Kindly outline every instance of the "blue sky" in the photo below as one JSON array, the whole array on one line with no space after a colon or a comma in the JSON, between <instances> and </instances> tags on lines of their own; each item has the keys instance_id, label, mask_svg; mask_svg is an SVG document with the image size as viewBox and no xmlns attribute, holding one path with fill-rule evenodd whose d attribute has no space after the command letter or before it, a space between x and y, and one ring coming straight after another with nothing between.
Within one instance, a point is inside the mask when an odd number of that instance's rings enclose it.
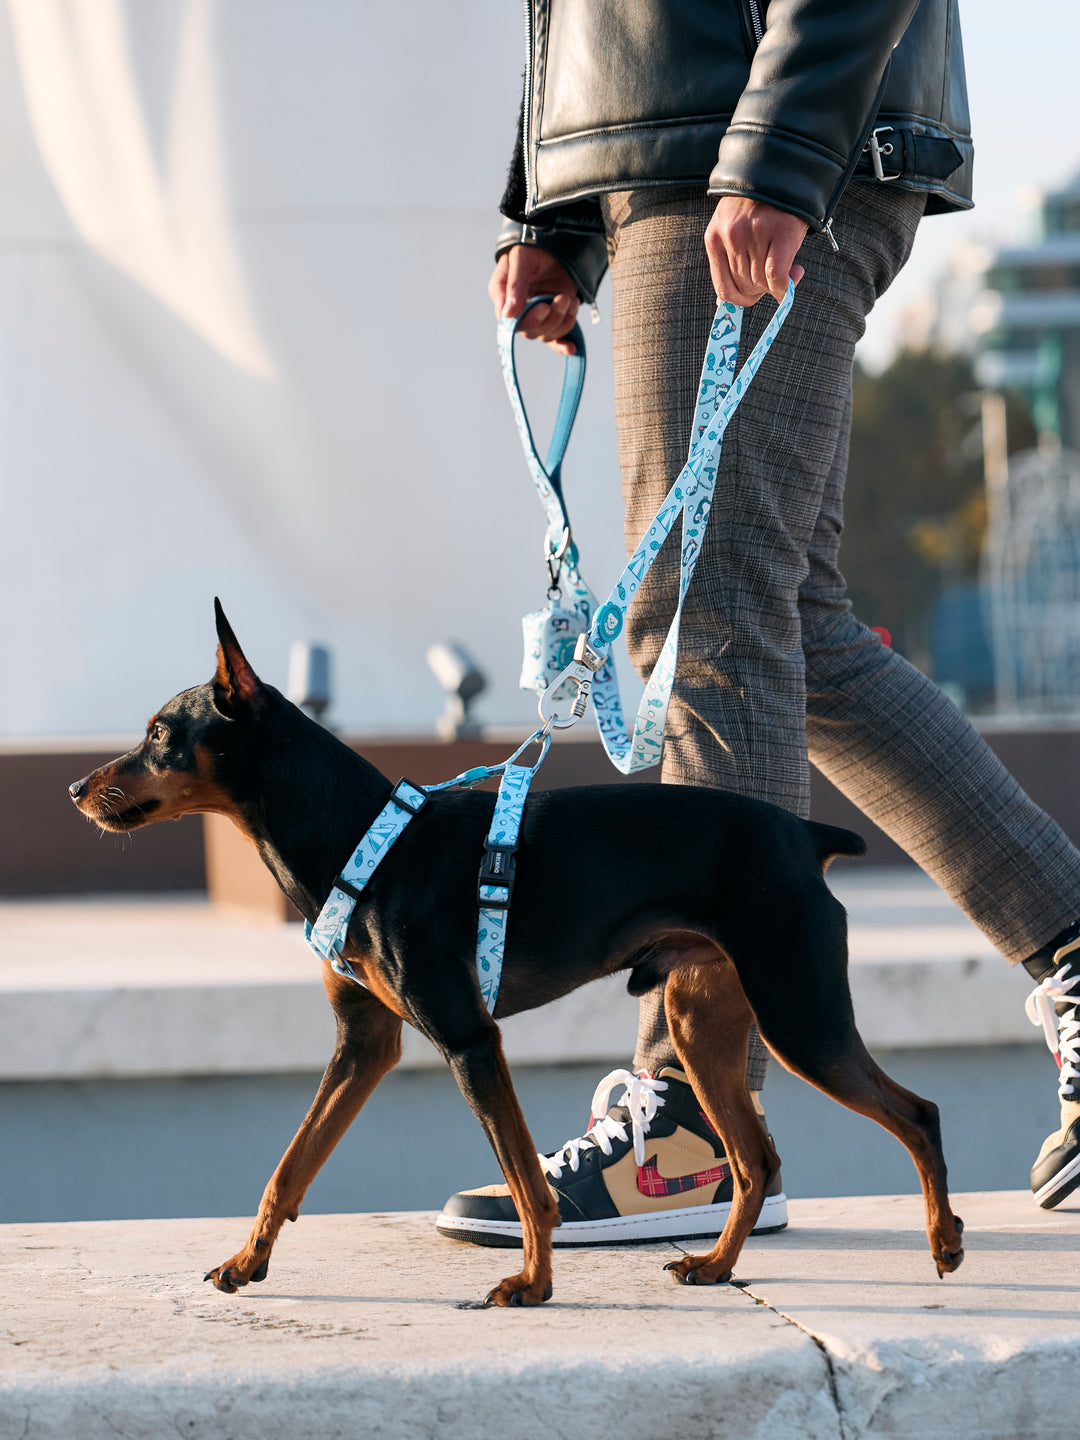
<instances>
[{"instance_id":1,"label":"blue sky","mask_svg":"<svg viewBox=\"0 0 1080 1440\"><path fill-rule=\"evenodd\" d=\"M898 315L945 269L950 251L964 239L993 244L1021 238L1030 219L1030 202L1024 203L1033 189L1059 188L1080 170L1080 7L1075 0L1039 0L1025 5L1012 0L960 0L975 146L975 211L959 216L934 217L923 224L909 265L872 315L860 357L876 368L891 354Z\"/></svg>"}]
</instances>

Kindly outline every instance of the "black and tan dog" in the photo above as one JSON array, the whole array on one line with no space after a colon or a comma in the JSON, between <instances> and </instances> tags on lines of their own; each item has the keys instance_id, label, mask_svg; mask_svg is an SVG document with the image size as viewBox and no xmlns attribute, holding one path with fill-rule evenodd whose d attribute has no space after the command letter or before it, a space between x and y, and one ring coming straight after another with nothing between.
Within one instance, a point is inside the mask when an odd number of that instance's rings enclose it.
<instances>
[{"instance_id":1,"label":"black and tan dog","mask_svg":"<svg viewBox=\"0 0 1080 1440\"><path fill-rule=\"evenodd\" d=\"M566 789L537 794L525 808L497 1019L544 1004L598 977L626 969L633 995L663 984L672 1037L683 1068L731 1160L735 1198L723 1232L710 1255L689 1255L667 1267L686 1284L727 1280L780 1163L754 1112L745 1082L748 1031L755 1017L768 1047L788 1069L893 1133L910 1150L923 1187L931 1252L941 1275L962 1261L961 1224L950 1209L936 1107L890 1081L867 1053L855 1027L848 982L845 913L822 879L830 857L863 853L863 841L847 831L803 821L774 806L703 788L635 784ZM241 1250L207 1275L225 1292L265 1277L272 1246L285 1219L294 1219L310 1183L377 1083L399 1058L402 1020L409 1020L439 1048L489 1138L522 1221L525 1263L487 1297L493 1304L537 1304L551 1295L551 1234L559 1215L513 1090L496 1023L481 1000L475 969L477 872L494 804L491 793L452 791L434 795L371 879L352 918L345 953L366 989L324 967L324 985L337 1018L337 1044L312 1107L266 1188L251 1234ZM313 921L348 857L390 795L390 781L255 676L218 604L218 666L212 681L175 696L154 716L139 747L69 787L78 809L104 829L121 832L200 810L226 814L248 835L294 905Z\"/></svg>"}]
</instances>

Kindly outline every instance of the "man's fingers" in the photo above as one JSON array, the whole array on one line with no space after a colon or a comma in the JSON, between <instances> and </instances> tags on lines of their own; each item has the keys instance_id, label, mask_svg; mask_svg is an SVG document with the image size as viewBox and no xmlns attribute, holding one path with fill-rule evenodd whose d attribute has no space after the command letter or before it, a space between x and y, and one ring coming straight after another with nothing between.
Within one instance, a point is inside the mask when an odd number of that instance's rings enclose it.
<instances>
[{"instance_id":1,"label":"man's fingers","mask_svg":"<svg viewBox=\"0 0 1080 1440\"><path fill-rule=\"evenodd\" d=\"M764 282L762 293L769 292L779 305L786 293L789 277L797 284L805 272L803 267L794 263L794 258L801 243L793 244L791 240L787 240L783 243L773 243L769 250L764 267Z\"/></svg>"},{"instance_id":2,"label":"man's fingers","mask_svg":"<svg viewBox=\"0 0 1080 1440\"><path fill-rule=\"evenodd\" d=\"M707 246L712 284L718 300L743 307L753 304L758 296L747 291L732 272L729 255L718 236L708 236Z\"/></svg>"},{"instance_id":3,"label":"man's fingers","mask_svg":"<svg viewBox=\"0 0 1080 1440\"><path fill-rule=\"evenodd\" d=\"M519 333L526 338L543 340L560 354L573 354L576 347L564 338L573 327L580 303L573 280L561 264L539 247L514 246L500 257L487 286L498 315L507 318L518 318L530 297L545 294L554 296L551 300L534 306L521 321Z\"/></svg>"},{"instance_id":4,"label":"man's fingers","mask_svg":"<svg viewBox=\"0 0 1080 1440\"><path fill-rule=\"evenodd\" d=\"M752 305L766 293L771 293L779 303L786 292L789 276L797 283L805 272L793 262L807 230L807 224L797 217L761 202L739 197L721 197L705 235L714 286L720 299L744 306Z\"/></svg>"},{"instance_id":5,"label":"man's fingers","mask_svg":"<svg viewBox=\"0 0 1080 1440\"><path fill-rule=\"evenodd\" d=\"M579 305L576 297L564 294L555 296L551 302L534 306L522 321L519 331L524 337L548 341L561 338L572 328Z\"/></svg>"},{"instance_id":6,"label":"man's fingers","mask_svg":"<svg viewBox=\"0 0 1080 1440\"><path fill-rule=\"evenodd\" d=\"M502 312L503 317L512 318L519 314L529 296L530 267L526 262L528 255L527 247L515 246L507 253L509 258L505 296Z\"/></svg>"},{"instance_id":7,"label":"man's fingers","mask_svg":"<svg viewBox=\"0 0 1080 1440\"><path fill-rule=\"evenodd\" d=\"M502 315L505 304L509 267L509 254L505 252L498 259L488 284L488 292L494 306L497 317Z\"/></svg>"}]
</instances>

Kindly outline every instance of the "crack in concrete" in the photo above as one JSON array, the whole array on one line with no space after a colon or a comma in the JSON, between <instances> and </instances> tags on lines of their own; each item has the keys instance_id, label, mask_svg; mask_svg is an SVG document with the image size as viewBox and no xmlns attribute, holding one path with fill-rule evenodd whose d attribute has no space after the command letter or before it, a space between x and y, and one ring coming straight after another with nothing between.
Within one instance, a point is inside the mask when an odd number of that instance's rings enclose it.
<instances>
[{"instance_id":1,"label":"crack in concrete","mask_svg":"<svg viewBox=\"0 0 1080 1440\"><path fill-rule=\"evenodd\" d=\"M836 1414L841 1440L857 1440L849 1432L841 1399L833 1359L824 1341L806 1326L753 1292L749 1283L732 1279L729 1283L751 1299L755 1305L759 1305L768 1309L786 1323L797 1329L813 1342L823 1358L829 1390Z\"/></svg>"}]
</instances>

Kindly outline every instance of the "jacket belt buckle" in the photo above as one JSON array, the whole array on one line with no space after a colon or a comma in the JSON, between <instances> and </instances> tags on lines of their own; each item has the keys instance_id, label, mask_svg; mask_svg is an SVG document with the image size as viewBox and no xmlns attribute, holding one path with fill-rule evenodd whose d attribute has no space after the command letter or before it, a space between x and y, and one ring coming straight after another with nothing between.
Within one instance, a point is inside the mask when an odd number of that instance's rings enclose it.
<instances>
[{"instance_id":1,"label":"jacket belt buckle","mask_svg":"<svg viewBox=\"0 0 1080 1440\"><path fill-rule=\"evenodd\" d=\"M894 155L897 151L900 142L887 141L883 144L878 137L896 133L893 126L879 126L872 131L862 153L869 154L875 177L878 181L890 181L901 177L903 173L903 165L893 173L886 173L883 160Z\"/></svg>"}]
</instances>

